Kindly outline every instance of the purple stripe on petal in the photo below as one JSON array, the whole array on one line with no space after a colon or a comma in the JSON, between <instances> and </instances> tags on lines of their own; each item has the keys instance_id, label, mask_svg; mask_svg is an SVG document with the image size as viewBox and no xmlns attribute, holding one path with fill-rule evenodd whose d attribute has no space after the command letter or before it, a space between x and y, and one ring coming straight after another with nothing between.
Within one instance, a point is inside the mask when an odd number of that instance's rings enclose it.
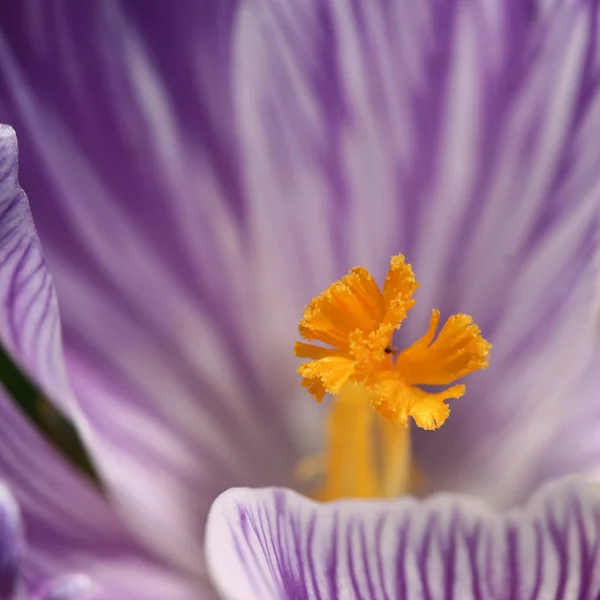
<instances>
[{"instance_id":1,"label":"purple stripe on petal","mask_svg":"<svg viewBox=\"0 0 600 600\"><path fill-rule=\"evenodd\" d=\"M594 0L557 3L554 11L536 9L532 3L507 1L500 4L459 0L414 5L403 1L361 3L314 0L287 7L274 0L260 0L240 12L237 42L240 130L247 153L244 168L255 203L257 236L270 267L263 278L267 297L273 296L279 283L288 278L291 255L303 257L313 267L299 294L304 302L355 263L381 273L390 255L400 250L408 256L422 285L416 306L401 330L399 345L409 344L423 332L432 306L446 314L470 312L493 344L492 367L470 379L467 397L452 405L453 416L440 432L416 434L417 458L427 475L430 489L467 489L501 503L514 501L542 482L539 466L550 447L546 434L561 429L565 397L574 395L569 408L578 415L595 407L595 394L576 395L573 391L599 345L594 326L600 215L600 113L598 36L599 6ZM529 446L526 458L510 474L504 467L516 447ZM554 451L568 457L571 443L565 435ZM568 473L562 460L555 463L551 476ZM581 457L574 457L574 470L588 471ZM332 254L331 239L342 261Z\"/></svg>"},{"instance_id":2,"label":"purple stripe on petal","mask_svg":"<svg viewBox=\"0 0 600 600\"><path fill-rule=\"evenodd\" d=\"M152 5L107 4L95 9L64 2L42 13L15 6L0 37L0 111L24 133L24 172L57 286L64 317L67 364L89 432L88 439L123 515L143 540L168 559L201 574L204 517L212 498L229 485L284 482L295 460L286 425L297 397L304 402L289 357L298 316L306 300L356 262L379 272L399 248L409 256L423 283L419 303L405 334L422 330L430 308L471 312L494 343L494 367L472 379L469 397L456 403L451 421L440 432L417 441L417 454L432 488L467 488L503 501L517 498L541 478L540 458L548 449L547 438L562 427L565 400L594 349L590 325L597 223L599 105L595 87L597 3L584 0L531 9L526 3L447 0L438 3L309 1L291 4L264 0L239 3L188 2L177 17ZM521 445L527 456L509 471L505 468ZM593 403L588 394L575 400L574 411ZM431 529L430 547L445 542ZM339 534L339 555L346 553L347 539ZM417 560L411 568L431 568Z\"/></svg>"},{"instance_id":3,"label":"purple stripe on petal","mask_svg":"<svg viewBox=\"0 0 600 600\"><path fill-rule=\"evenodd\" d=\"M21 180L29 195L60 302L67 368L78 402L78 413L86 422L87 444L119 511L141 539L162 556L202 577L203 563L201 544L206 516L214 497L232 485L288 483L297 457L289 434L286 404L294 393L303 398L294 370L294 360L270 334L278 328L268 322L270 307L259 307L246 225L246 200L238 168L239 150L233 128L230 61L231 33L236 1L183 2L178 13L155 3L115 3L95 7L59 2L56 6L31 9L27 1L7 12L0 28L0 115L18 129L22 147Z\"/></svg>"},{"instance_id":4,"label":"purple stripe on petal","mask_svg":"<svg viewBox=\"0 0 600 600\"><path fill-rule=\"evenodd\" d=\"M62 353L56 297L33 223L26 195L18 184L17 142L14 129L0 124L0 342L24 370L37 381L50 396L64 403L70 398Z\"/></svg>"},{"instance_id":5,"label":"purple stripe on petal","mask_svg":"<svg viewBox=\"0 0 600 600\"><path fill-rule=\"evenodd\" d=\"M596 550L600 541L600 496L596 487L578 480L565 480L549 485L537 493L524 507L502 514L464 496L441 494L422 501L406 498L390 501L343 501L326 504L315 503L291 491L275 489L234 489L220 496L211 510L207 534L207 554L210 571L218 588L227 600L338 599L475 600L497 598L505 600L594 599L600 592L600 556ZM248 577L259 573L269 578L269 593L248 594ZM247 521L260 523L263 530L278 531L279 535L267 539L250 526L240 527L240 515ZM306 565L299 557L312 552L311 573L306 573ZM333 522L338 522L343 552L338 549ZM337 566L334 571L329 566L333 560Z\"/></svg>"}]
</instances>

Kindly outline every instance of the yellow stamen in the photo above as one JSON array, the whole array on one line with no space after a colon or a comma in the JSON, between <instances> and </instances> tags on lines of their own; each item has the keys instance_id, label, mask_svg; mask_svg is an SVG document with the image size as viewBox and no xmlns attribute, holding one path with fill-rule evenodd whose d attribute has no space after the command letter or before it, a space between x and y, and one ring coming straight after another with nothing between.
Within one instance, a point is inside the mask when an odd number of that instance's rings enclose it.
<instances>
[{"instance_id":1,"label":"yellow stamen","mask_svg":"<svg viewBox=\"0 0 600 600\"><path fill-rule=\"evenodd\" d=\"M317 341L330 346L326 347L298 342L295 347L296 356L314 359L300 366L299 373L304 379L303 383L320 402L323 389L330 393L337 394L347 382L360 381L371 375L392 368L392 357L384 350L391 345L392 332L399 327L407 312L414 304L413 295L418 286L410 265L406 264L402 254L392 258L390 269L382 292L368 271L361 267L356 267L340 280L335 282L320 295L312 300L306 308L299 325L300 335L308 341Z\"/></svg>"},{"instance_id":2,"label":"yellow stamen","mask_svg":"<svg viewBox=\"0 0 600 600\"><path fill-rule=\"evenodd\" d=\"M410 432L410 426L404 427L399 427L384 419L377 418L377 422L381 444L381 462L380 497L389 498L407 493L412 490L414 475L411 463Z\"/></svg>"},{"instance_id":3,"label":"yellow stamen","mask_svg":"<svg viewBox=\"0 0 600 600\"><path fill-rule=\"evenodd\" d=\"M394 326L394 328L399 327L406 316L408 310L414 306L415 301L412 297L419 285L416 281L411 265L405 263L404 255L397 255L391 258L390 268L384 284L383 297L385 311L383 322Z\"/></svg>"},{"instance_id":4,"label":"yellow stamen","mask_svg":"<svg viewBox=\"0 0 600 600\"><path fill-rule=\"evenodd\" d=\"M481 332L470 316L462 314L451 316L446 322L435 341L433 340L439 321L440 314L438 310L433 310L428 331L420 340L399 354L395 367L403 376L405 381L411 385L446 385L476 370L487 367L491 344L481 336Z\"/></svg>"},{"instance_id":5,"label":"yellow stamen","mask_svg":"<svg viewBox=\"0 0 600 600\"><path fill-rule=\"evenodd\" d=\"M361 384L347 384L335 398L328 416L327 431L327 447L323 457L312 457L300 463L296 475L303 479L311 478L320 473L324 482L312 496L322 501L351 497L363 498L382 497L392 497L408 492L411 480L409 428L395 427L381 419L370 407L372 392Z\"/></svg>"},{"instance_id":6,"label":"yellow stamen","mask_svg":"<svg viewBox=\"0 0 600 600\"><path fill-rule=\"evenodd\" d=\"M407 426L409 417L413 418L416 424L423 429L437 429L444 423L450 414L450 409L444 400L451 399L459 399L466 391L466 385L459 385L453 386L441 392L429 393L417 387L407 385L400 375L393 374L382 378L372 387L375 391L372 402L372 407L391 423Z\"/></svg>"},{"instance_id":7,"label":"yellow stamen","mask_svg":"<svg viewBox=\"0 0 600 600\"><path fill-rule=\"evenodd\" d=\"M323 461L325 482L318 497L325 499L353 496L362 497L381 496L386 497L409 491L414 470L410 463L409 417L422 429L437 429L445 422L451 412L445 400L460 398L466 391L465 385L453 385L441 391L424 391L422 385L447 386L474 371L488 367L491 345L481 336L481 332L470 316L462 314L450 316L435 339L441 313L434 309L426 334L411 346L398 354L392 343L392 337L414 304L413 295L418 286L411 267L401 254L393 257L382 291L365 268L356 267L309 303L299 325L299 333L305 340L319 342L328 346L297 342L295 348L296 355L310 360L299 366L302 383L319 402L328 393L336 395L329 418L327 451Z\"/></svg>"},{"instance_id":8,"label":"yellow stamen","mask_svg":"<svg viewBox=\"0 0 600 600\"><path fill-rule=\"evenodd\" d=\"M375 464L374 447L372 441L372 428L373 414L365 397L370 392L361 386L348 384L336 398L330 410L327 427L328 448L325 456L324 469L325 482L318 497L325 500L347 497L361 497L366 498L378 496L377 479L375 473Z\"/></svg>"},{"instance_id":9,"label":"yellow stamen","mask_svg":"<svg viewBox=\"0 0 600 600\"><path fill-rule=\"evenodd\" d=\"M434 309L427 333L414 344L399 354L395 367L396 374L384 374L375 385L378 393L373 406L386 418L393 422L406 424L408 416L412 417L418 426L425 429L437 429L444 423L450 414L450 409L444 400L460 398L466 392L466 385L456 385L436 393L427 393L415 385L447 385L474 371L488 366L488 359L491 346L481 335L480 329L474 324L470 316L461 314L450 317L440 332L438 338L433 341L439 321L440 312Z\"/></svg>"}]
</instances>

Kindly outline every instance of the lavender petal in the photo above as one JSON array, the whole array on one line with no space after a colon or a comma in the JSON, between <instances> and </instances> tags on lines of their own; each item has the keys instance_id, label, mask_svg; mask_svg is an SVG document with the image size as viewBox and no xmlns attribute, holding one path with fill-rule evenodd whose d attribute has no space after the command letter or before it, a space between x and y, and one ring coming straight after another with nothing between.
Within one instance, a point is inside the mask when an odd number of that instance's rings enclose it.
<instances>
[{"instance_id":1,"label":"lavender petal","mask_svg":"<svg viewBox=\"0 0 600 600\"><path fill-rule=\"evenodd\" d=\"M234 2L184 2L180 13L146 3L88 6L65 2L42 10L39 22L20 4L6 13L0 43L0 114L18 129L22 148L21 182L28 192L60 302L67 367L77 398L77 414L85 423L86 441L121 513L141 538L163 556L202 577L202 540L206 515L215 496L232 485L289 482L296 456L289 438L283 399L290 390L302 396L293 371L293 358L267 337L258 336L252 317L265 309L257 309L253 276L244 261L248 253L230 100L230 37Z\"/></svg>"},{"instance_id":2,"label":"lavender petal","mask_svg":"<svg viewBox=\"0 0 600 600\"><path fill-rule=\"evenodd\" d=\"M15 131L10 127L0 124L0 342L25 371L52 397L65 401L70 397L61 345L57 299L33 223L27 199L17 180L18 164L18 152Z\"/></svg>"},{"instance_id":3,"label":"lavender petal","mask_svg":"<svg viewBox=\"0 0 600 600\"><path fill-rule=\"evenodd\" d=\"M0 484L0 599L5 600L12 600L17 591L21 574L23 554L23 530L18 507L12 495L5 485Z\"/></svg>"},{"instance_id":4,"label":"lavender petal","mask_svg":"<svg viewBox=\"0 0 600 600\"><path fill-rule=\"evenodd\" d=\"M539 600L546 598L595 598L600 592L600 499L597 488L578 481L567 480L550 485L536 494L525 507L502 514L495 513L486 505L463 496L443 494L421 501L408 498L383 502L352 501L318 504L284 489L233 489L220 496L211 510L207 532L207 558L214 581L226 600L333 599L358 600L420 599L445 600L512 598Z\"/></svg>"},{"instance_id":5,"label":"lavender petal","mask_svg":"<svg viewBox=\"0 0 600 600\"><path fill-rule=\"evenodd\" d=\"M85 573L103 591L100 600L119 598L125 600L163 600L168 597L177 600L195 600L203 593L210 597L207 587L197 582L157 561L134 540L96 488L71 467L37 432L0 387L0 479L8 488L18 504L26 535L26 550L21 569L22 578L27 589L36 590L48 582L69 573ZM9 544L14 527L13 510L4 489L0 488L0 585L0 597L5 585L9 586L20 546Z\"/></svg>"},{"instance_id":6,"label":"lavender petal","mask_svg":"<svg viewBox=\"0 0 600 600\"><path fill-rule=\"evenodd\" d=\"M454 490L480 494L500 504L517 503L546 479L565 475L565 460L541 465L548 453L570 455L573 438L561 434L564 419L593 414L598 394L583 381L594 357L599 357L598 302L600 219L600 96L597 85L600 60L597 48L598 3L590 0L551 3L462 1L413 3L401 1L345 2L314 0L285 6L276 0L259 0L240 9L234 54L239 93L235 98L245 156L244 171L253 206L253 236L257 241L265 303L289 289L284 305L290 314L277 314L280 330L290 332L302 306L350 267L362 263L381 279L390 256L400 251L409 257L422 288L395 345L404 348L424 333L432 307L445 315L470 313L493 345L490 369L467 378L467 395L452 404L452 416L439 432L416 432L415 460L424 473L429 490ZM599 455L580 455L569 464L572 471L587 472ZM515 468L506 469L517 448L522 449ZM311 275L300 278L291 263Z\"/></svg>"},{"instance_id":7,"label":"lavender petal","mask_svg":"<svg viewBox=\"0 0 600 600\"><path fill-rule=\"evenodd\" d=\"M36 595L35 600L91 600L95 597L98 597L98 588L86 575L80 574L74 574L60 577L46 585L44 590Z\"/></svg>"}]
</instances>

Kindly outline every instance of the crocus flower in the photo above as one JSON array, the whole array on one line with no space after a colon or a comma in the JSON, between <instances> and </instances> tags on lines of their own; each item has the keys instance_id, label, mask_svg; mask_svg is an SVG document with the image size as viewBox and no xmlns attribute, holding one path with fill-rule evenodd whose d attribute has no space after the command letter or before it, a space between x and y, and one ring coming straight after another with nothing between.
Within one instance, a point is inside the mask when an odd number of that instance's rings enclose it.
<instances>
[{"instance_id":1,"label":"crocus flower","mask_svg":"<svg viewBox=\"0 0 600 600\"><path fill-rule=\"evenodd\" d=\"M77 427L103 481L101 492L40 435L5 392L0 393L0 516L0 595L44 598L203 599L218 593L225 598L596 598L600 592L600 499L591 479L600 465L596 286L600 188L599 8L594 0L444 0L434 3L403 0L282 2L277 0L180 2L35 3L26 0L4 8L0 22L0 121L13 126L19 139L19 184L14 130L1 128L0 170L0 342L16 363ZM452 413L437 431L415 431L407 457L420 482L406 490L428 496L315 502L293 474L300 462L321 450L330 397L318 405L301 384L293 351L304 306L358 264L381 283L390 258L401 253L411 262L422 288L392 347L406 349L427 330L430 310L470 316L493 346L489 368L468 376L466 394L451 402Z\"/></svg>"}]
</instances>

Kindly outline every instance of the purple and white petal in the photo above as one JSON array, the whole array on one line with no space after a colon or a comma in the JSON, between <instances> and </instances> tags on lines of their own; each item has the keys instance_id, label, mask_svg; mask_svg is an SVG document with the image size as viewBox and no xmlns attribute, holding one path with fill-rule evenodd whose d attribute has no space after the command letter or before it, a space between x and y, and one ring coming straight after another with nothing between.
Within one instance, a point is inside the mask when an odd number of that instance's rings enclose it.
<instances>
[{"instance_id":1,"label":"purple and white petal","mask_svg":"<svg viewBox=\"0 0 600 600\"><path fill-rule=\"evenodd\" d=\"M207 560L216 585L226 600L336 600L388 600L393 598L443 600L487 600L491 598L546 599L594 599L600 592L600 493L597 487L572 480L563 480L540 491L524 508L498 515L484 504L459 495L441 494L422 501L406 498L382 502L346 501L324 504L315 503L291 491L273 488L261 490L236 489L226 492L216 501L210 514L207 532Z\"/></svg>"},{"instance_id":2,"label":"purple and white petal","mask_svg":"<svg viewBox=\"0 0 600 600\"><path fill-rule=\"evenodd\" d=\"M244 201L237 170L238 150L233 142L229 62L234 2L184 2L178 11L150 3L111 3L94 6L66 1L35 9L26 1L5 11L0 39L0 116L18 129L21 145L21 182L28 192L60 301L67 367L78 401L85 438L120 510L141 538L162 555L194 572L201 572L204 522L213 498L232 485L286 483L296 460L283 418L288 416L281 401L291 389L300 396L291 355L262 335L252 316L258 311L246 231ZM256 364L270 375L264 379ZM261 348L271 343L268 356Z\"/></svg>"},{"instance_id":3,"label":"purple and white petal","mask_svg":"<svg viewBox=\"0 0 600 600\"><path fill-rule=\"evenodd\" d=\"M136 543L95 487L65 462L31 425L0 387L0 477L18 503L26 535L26 550L22 568L23 580L29 590L39 590L49 582L70 573L81 573L93 580L98 589L98 598L105 600L163 600L168 597L179 600L197 600L202 585L173 570L151 556ZM20 543L9 544L15 525L12 517L15 504L1 487L0 492L0 583L10 581L3 569L13 569L20 549Z\"/></svg>"},{"instance_id":4,"label":"purple and white petal","mask_svg":"<svg viewBox=\"0 0 600 600\"><path fill-rule=\"evenodd\" d=\"M448 230L447 243L437 254L417 251L417 258L428 255L429 266L423 268L429 298L448 312L471 312L493 345L491 368L469 379L467 396L453 406L453 417L437 436L419 436L416 451L434 487L486 495L489 500L504 504L524 499L544 480L574 472L589 472L591 456L574 452L571 440L583 438L584 429L565 431L563 424L594 415L597 423L596 392L584 382L593 360L600 359L600 338L597 333L600 224L600 148L595 141L600 134L599 56L597 49L598 3L576 1L550 4L518 19L519 10L525 11L525 4L507 2L499 20L486 11L459 11L453 35L471 48L456 52L452 65L458 81L447 93L454 129L444 137L444 157L451 183L445 182L422 231L421 248ZM463 155L462 139L472 139L469 147L486 149L472 167L475 184L468 188L469 177L450 158ZM476 110L459 109L463 92L459 77L468 78L476 64L478 76L472 83L480 93ZM517 447L521 452L515 468L504 469ZM565 460L548 460L559 455L572 457L569 469Z\"/></svg>"},{"instance_id":5,"label":"purple and white petal","mask_svg":"<svg viewBox=\"0 0 600 600\"><path fill-rule=\"evenodd\" d=\"M65 463L21 414L4 390L0 388L0 479L7 483L18 501L27 532L28 550L24 570L28 585L34 587L65 572L82 570L95 579L109 595L125 598L193 598L202 585L174 572L170 574L166 566L152 558L139 548L95 488ZM17 143L12 128L0 125L0 325L0 340L10 353L45 390L64 403L71 393L66 383L60 340L60 323L53 286L43 258L25 195L17 182ZM11 564L8 555L0 563L8 568ZM0 534L6 523L2 520Z\"/></svg>"},{"instance_id":6,"label":"purple and white petal","mask_svg":"<svg viewBox=\"0 0 600 600\"><path fill-rule=\"evenodd\" d=\"M99 592L98 588L88 576L80 574L62 576L49 583L39 592L35 595L34 600L92 600Z\"/></svg>"},{"instance_id":7,"label":"purple and white petal","mask_svg":"<svg viewBox=\"0 0 600 600\"><path fill-rule=\"evenodd\" d=\"M493 345L490 368L469 378L467 396L452 404L453 415L440 431L416 434L416 457L431 489L456 489L484 495L498 503L514 502L539 485L539 464L560 430L566 411L588 415L597 395L577 393L579 380L600 347L597 333L600 223L600 112L598 35L599 3L589 0L543 3L515 1L372 2L319 0L287 4L272 0L256 0L240 9L235 50L236 104L244 155L244 182L252 198L251 219L265 304L281 299L283 307L269 315L290 338L302 305L350 267L360 263L381 276L391 255L401 251L410 259L421 285L416 306L403 326L398 346L411 344L426 329L431 308L440 308L445 316L462 311L471 314ZM517 446L525 450L517 466L505 469ZM570 438L562 437L560 452L570 453ZM571 464L575 472L589 469L587 463ZM566 473L557 465L551 477Z\"/></svg>"},{"instance_id":8,"label":"purple and white petal","mask_svg":"<svg viewBox=\"0 0 600 600\"><path fill-rule=\"evenodd\" d=\"M429 4L312 1L287 6L267 1L244 3L189 3L179 12L112 3L90 10L83 4L59 3L43 18L24 1L7 13L0 43L0 116L13 122L23 134L23 171L63 309L68 367L88 426L87 436L124 512L147 543L172 560L197 570L204 513L216 493L234 482L283 481L294 459L281 413L293 411L294 395L301 395L288 357L302 304L356 262L381 273L391 255L402 249L413 263L425 286L407 331L423 331L429 309L470 311L492 339L499 366L478 377L469 398L457 402L450 422L419 455L435 486L465 488L468 476L478 491L513 497L522 491L508 487L502 461L489 469L489 447L514 448L510 432L526 425L543 397L554 410L592 350L589 336L591 229L595 227L596 107L592 1L566 2L552 10L518 2L499 4L457 1ZM501 423L492 444L487 422ZM568 359L553 350L559 342L570 349ZM544 427L550 431L559 413L553 411ZM535 109L548 96L555 102Z\"/></svg>"},{"instance_id":9,"label":"purple and white petal","mask_svg":"<svg viewBox=\"0 0 600 600\"><path fill-rule=\"evenodd\" d=\"M66 401L70 394L66 379L64 361L61 348L60 329L56 296L35 229L26 196L18 182L18 152L16 134L10 126L0 125L0 342L24 370L37 381L42 388L53 397Z\"/></svg>"},{"instance_id":10,"label":"purple and white petal","mask_svg":"<svg viewBox=\"0 0 600 600\"><path fill-rule=\"evenodd\" d=\"M13 496L4 484L0 484L0 599L5 600L12 600L17 592L19 587L24 549L22 525L18 507Z\"/></svg>"}]
</instances>

